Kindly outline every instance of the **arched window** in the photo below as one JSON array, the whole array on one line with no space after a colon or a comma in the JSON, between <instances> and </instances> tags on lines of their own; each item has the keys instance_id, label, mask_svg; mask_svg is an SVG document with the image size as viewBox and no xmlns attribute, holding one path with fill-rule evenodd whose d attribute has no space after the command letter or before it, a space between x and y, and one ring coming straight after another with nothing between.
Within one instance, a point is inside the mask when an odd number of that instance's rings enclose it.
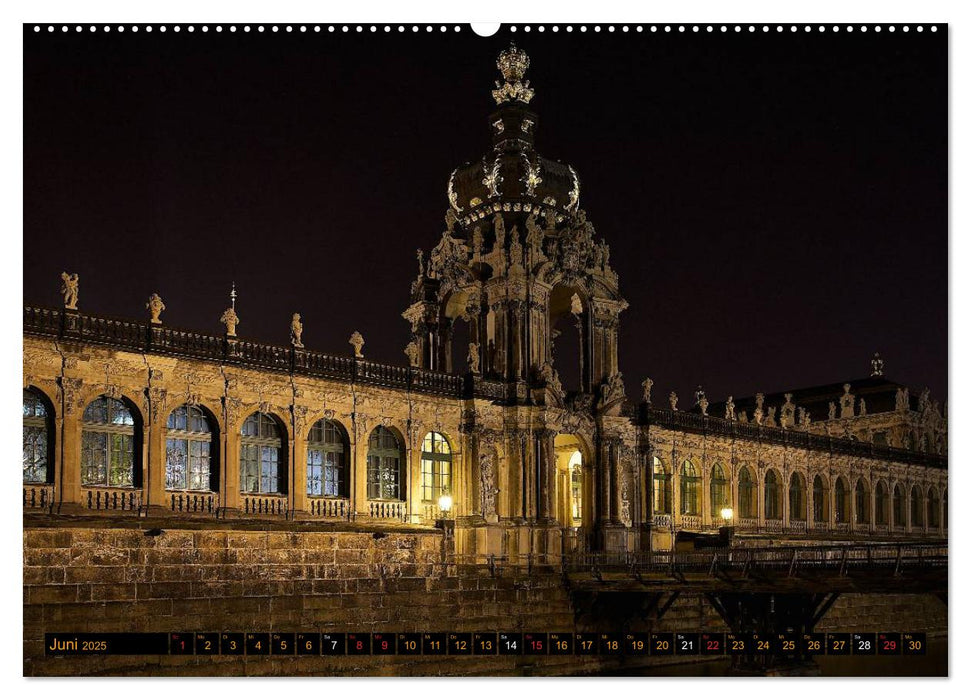
<instances>
[{"instance_id":1,"label":"arched window","mask_svg":"<svg viewBox=\"0 0 971 700\"><path fill-rule=\"evenodd\" d=\"M422 445L421 464L421 497L423 502L437 502L440 495L451 493L451 463L452 459L451 450L448 442L444 436L436 432L431 432L425 435Z\"/></svg>"},{"instance_id":2,"label":"arched window","mask_svg":"<svg viewBox=\"0 0 971 700\"><path fill-rule=\"evenodd\" d=\"M52 461L51 417L43 399L39 393L31 389L23 389L23 483L48 483L52 481L51 465Z\"/></svg>"},{"instance_id":3,"label":"arched window","mask_svg":"<svg viewBox=\"0 0 971 700\"><path fill-rule=\"evenodd\" d=\"M286 472L286 456L282 446L281 430L276 420L266 413L256 412L248 417L242 427L240 453L240 489L242 493L257 494L285 494L287 485Z\"/></svg>"},{"instance_id":4,"label":"arched window","mask_svg":"<svg viewBox=\"0 0 971 700\"><path fill-rule=\"evenodd\" d=\"M197 406L183 405L171 411L167 423L166 446L166 490L195 490L214 491L218 488L214 481L215 471L212 467L213 443L212 427L203 410Z\"/></svg>"},{"instance_id":5,"label":"arched window","mask_svg":"<svg viewBox=\"0 0 971 700\"><path fill-rule=\"evenodd\" d=\"M904 507L904 501L901 488L899 484L895 484L893 492L893 526L898 527L906 526L905 512Z\"/></svg>"},{"instance_id":6,"label":"arched window","mask_svg":"<svg viewBox=\"0 0 971 700\"><path fill-rule=\"evenodd\" d=\"M349 452L348 438L345 430L338 422L322 418L314 424L309 432L307 450L307 494L311 496L348 497L347 466L347 456Z\"/></svg>"},{"instance_id":7,"label":"arched window","mask_svg":"<svg viewBox=\"0 0 971 700\"><path fill-rule=\"evenodd\" d=\"M582 460L582 453L578 450L572 454L568 467L570 476L571 498L571 515L573 521L582 521L582 501L583 483Z\"/></svg>"},{"instance_id":8,"label":"arched window","mask_svg":"<svg viewBox=\"0 0 971 700\"><path fill-rule=\"evenodd\" d=\"M801 521L805 521L807 512L806 507L806 489L804 480L802 476L799 472L795 472L791 475L788 495L789 501L789 514L790 520Z\"/></svg>"},{"instance_id":9,"label":"arched window","mask_svg":"<svg viewBox=\"0 0 971 700\"><path fill-rule=\"evenodd\" d=\"M927 505L928 515L928 526L935 529L940 526L940 501L937 494L937 490L933 487L930 487L928 491L928 501Z\"/></svg>"},{"instance_id":10,"label":"arched window","mask_svg":"<svg viewBox=\"0 0 971 700\"><path fill-rule=\"evenodd\" d=\"M81 472L82 484L87 486L131 487L135 485L135 422L132 414L123 401L101 395L87 406L82 417L82 457Z\"/></svg>"},{"instance_id":11,"label":"arched window","mask_svg":"<svg viewBox=\"0 0 971 700\"><path fill-rule=\"evenodd\" d=\"M924 521L924 507L922 490L919 486L915 485L911 488L910 501L911 527L923 527Z\"/></svg>"},{"instance_id":12,"label":"arched window","mask_svg":"<svg viewBox=\"0 0 971 700\"><path fill-rule=\"evenodd\" d=\"M875 521L877 525L888 525L888 507L889 503L887 485L882 480L877 482L874 493L875 501Z\"/></svg>"},{"instance_id":13,"label":"arched window","mask_svg":"<svg viewBox=\"0 0 971 700\"><path fill-rule=\"evenodd\" d=\"M654 457L653 468L653 483L654 487L653 500L655 514L670 514L672 497L671 491L672 487L670 478L670 474L662 461L658 457Z\"/></svg>"},{"instance_id":14,"label":"arched window","mask_svg":"<svg viewBox=\"0 0 971 700\"><path fill-rule=\"evenodd\" d=\"M782 514L781 485L778 475L774 469L771 469L766 472L764 487L765 509L765 518L768 520L778 520L782 519Z\"/></svg>"},{"instance_id":15,"label":"arched window","mask_svg":"<svg viewBox=\"0 0 971 700\"><path fill-rule=\"evenodd\" d=\"M813 519L815 523L827 523L829 519L829 512L828 491L824 479L821 475L816 475L813 480Z\"/></svg>"},{"instance_id":16,"label":"arched window","mask_svg":"<svg viewBox=\"0 0 971 700\"><path fill-rule=\"evenodd\" d=\"M870 491L867 483L862 477L856 482L855 493L856 519L856 524L864 525L870 523Z\"/></svg>"},{"instance_id":17,"label":"arched window","mask_svg":"<svg viewBox=\"0 0 971 700\"><path fill-rule=\"evenodd\" d=\"M716 463L713 467L711 472L710 491L711 517L716 518L720 518L721 510L730 506L730 500L728 492L728 482L725 476L724 469L720 463Z\"/></svg>"},{"instance_id":18,"label":"arched window","mask_svg":"<svg viewBox=\"0 0 971 700\"><path fill-rule=\"evenodd\" d=\"M681 513L688 515L696 515L700 513L699 502L699 486L700 478L694 465L690 460L685 460L681 466L680 484L681 494Z\"/></svg>"},{"instance_id":19,"label":"arched window","mask_svg":"<svg viewBox=\"0 0 971 700\"><path fill-rule=\"evenodd\" d=\"M756 518L756 503L755 494L756 486L750 471L747 466L743 466L739 474L738 492L740 517L745 518Z\"/></svg>"},{"instance_id":20,"label":"arched window","mask_svg":"<svg viewBox=\"0 0 971 700\"><path fill-rule=\"evenodd\" d=\"M848 496L846 483L843 477L838 477L835 484L834 493L835 519L837 523L845 523L849 522L849 508L850 504Z\"/></svg>"},{"instance_id":21,"label":"arched window","mask_svg":"<svg viewBox=\"0 0 971 700\"><path fill-rule=\"evenodd\" d=\"M382 426L378 426L371 433L368 444L367 473L367 490L368 498L374 500L403 500L403 495L401 472L401 466L403 459L399 441L392 431Z\"/></svg>"}]
</instances>

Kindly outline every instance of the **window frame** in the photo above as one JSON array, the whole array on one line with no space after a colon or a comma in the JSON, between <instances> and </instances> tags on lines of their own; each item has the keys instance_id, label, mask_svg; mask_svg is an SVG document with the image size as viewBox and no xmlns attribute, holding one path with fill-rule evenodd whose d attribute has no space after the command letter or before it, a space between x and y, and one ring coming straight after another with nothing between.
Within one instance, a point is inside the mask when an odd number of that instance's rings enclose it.
<instances>
[{"instance_id":1,"label":"window frame","mask_svg":"<svg viewBox=\"0 0 971 700\"><path fill-rule=\"evenodd\" d=\"M278 420L272 414L256 411L247 417L240 429L239 470L240 481L239 486L241 494L248 495L287 496L287 471L286 452L283 448L285 434ZM257 435L247 435L243 432L253 417L257 417ZM245 488L244 479L255 479L257 490ZM275 437L264 433L264 428L270 424L275 432ZM276 491L265 487L264 482L268 479L277 486ZM268 460L269 450L276 450L276 460ZM256 467L255 475L251 472Z\"/></svg>"},{"instance_id":2,"label":"window frame","mask_svg":"<svg viewBox=\"0 0 971 700\"><path fill-rule=\"evenodd\" d=\"M104 395L100 395L88 402L82 414L81 425L81 486L85 488L109 488L132 489L138 488L140 453L137 437L140 431L136 431L136 425L140 425L135 411L123 400ZM105 422L96 422L89 420L89 412L96 403L101 401L105 404ZM96 437L101 438L103 443L96 451L102 453L104 460L103 464L97 465L87 462L95 453L95 447L88 444ZM114 420L118 408L122 408L131 422L118 422ZM104 469L103 477L96 480L89 479L88 474L91 469ZM126 449L130 457L129 464L117 466L117 459ZM128 477L120 483L112 483L113 474L126 472Z\"/></svg>"},{"instance_id":3,"label":"window frame","mask_svg":"<svg viewBox=\"0 0 971 700\"><path fill-rule=\"evenodd\" d=\"M308 434L307 449L307 496L315 498L349 498L348 472L349 442L346 430L337 420L322 418L313 424ZM318 455L320 464L311 464L316 460L312 455ZM319 429L320 439L315 439L314 432ZM334 457L334 463L328 463L328 456ZM319 490L315 492L311 484L317 484Z\"/></svg>"},{"instance_id":4,"label":"window frame","mask_svg":"<svg viewBox=\"0 0 971 700\"><path fill-rule=\"evenodd\" d=\"M371 432L368 438L366 485L367 500L374 501L401 502L405 500L404 478L405 474L402 468L405 458L405 454L401 440L395 432L384 426L377 426ZM394 448L385 445L371 446L376 436L383 441L388 435L393 439L395 444ZM395 496L385 495L388 485L394 485ZM393 473L395 477L393 484L385 477Z\"/></svg>"},{"instance_id":5,"label":"window frame","mask_svg":"<svg viewBox=\"0 0 971 700\"><path fill-rule=\"evenodd\" d=\"M218 444L217 431L213 428L214 422L203 408L190 404L183 404L172 410L166 422L165 445L165 490L174 492L189 491L204 493L212 493L218 490L215 480L216 475L214 467L218 462ZM169 462L171 443L181 443L185 445L185 456L187 461L183 468L183 486L172 485L170 481L170 466ZM204 478L200 481L206 485L202 487L191 487L193 471L192 457L201 458L202 455L193 455L192 450L195 445L201 446L206 445L205 463ZM185 420L186 428L170 427L178 412L185 410ZM206 432L190 430L194 420L202 420L206 428Z\"/></svg>"}]
</instances>

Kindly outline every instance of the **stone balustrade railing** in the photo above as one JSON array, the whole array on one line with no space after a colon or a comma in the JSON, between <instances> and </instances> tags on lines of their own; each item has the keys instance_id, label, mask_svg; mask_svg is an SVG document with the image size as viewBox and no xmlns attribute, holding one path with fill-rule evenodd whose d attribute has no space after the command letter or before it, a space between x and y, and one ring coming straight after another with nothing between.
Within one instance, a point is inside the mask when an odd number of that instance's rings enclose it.
<instances>
[{"instance_id":1,"label":"stone balustrade railing","mask_svg":"<svg viewBox=\"0 0 971 700\"><path fill-rule=\"evenodd\" d=\"M307 510L312 516L324 518L350 519L350 506L348 498L322 497L308 497L307 504Z\"/></svg>"},{"instance_id":2,"label":"stone balustrade railing","mask_svg":"<svg viewBox=\"0 0 971 700\"><path fill-rule=\"evenodd\" d=\"M402 501L368 501L368 513L371 518L376 519L405 521L407 516L407 510L406 503Z\"/></svg>"}]
</instances>

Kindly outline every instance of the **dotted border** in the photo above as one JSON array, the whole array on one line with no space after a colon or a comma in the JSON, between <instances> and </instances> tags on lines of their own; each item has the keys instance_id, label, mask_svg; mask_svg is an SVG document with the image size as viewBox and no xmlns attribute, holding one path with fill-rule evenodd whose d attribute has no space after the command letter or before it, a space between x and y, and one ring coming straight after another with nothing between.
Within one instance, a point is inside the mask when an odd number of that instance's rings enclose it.
<instances>
[{"instance_id":1,"label":"dotted border","mask_svg":"<svg viewBox=\"0 0 971 700\"><path fill-rule=\"evenodd\" d=\"M582 33L592 32L679 33L741 33L800 32L810 33L897 32L938 32L939 25L893 25L843 25L839 24L819 25L782 25L778 24L710 25L663 25L505 25L500 29L511 33L536 31L542 33L546 31L571 33L575 31ZM198 25L164 25L33 25L33 31L53 33L59 29L62 33L87 31L108 33L169 32L180 33L184 30L189 33L227 32L260 33L324 33L379 33L434 32L437 28L439 32L463 32L468 25L290 25L234 24Z\"/></svg>"}]
</instances>

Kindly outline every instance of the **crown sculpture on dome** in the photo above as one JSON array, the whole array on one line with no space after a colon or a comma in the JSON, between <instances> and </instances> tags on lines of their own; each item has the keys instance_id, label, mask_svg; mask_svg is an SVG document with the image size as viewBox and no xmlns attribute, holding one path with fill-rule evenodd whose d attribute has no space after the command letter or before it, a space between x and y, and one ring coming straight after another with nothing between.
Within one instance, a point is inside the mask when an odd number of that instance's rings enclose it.
<instances>
[{"instance_id":1,"label":"crown sculpture on dome","mask_svg":"<svg viewBox=\"0 0 971 700\"><path fill-rule=\"evenodd\" d=\"M497 66L501 73L505 82L496 81L496 89L491 92L496 102L500 105L505 102L518 101L528 104L534 95L534 90L529 86L529 82L522 80L530 63L528 55L511 43L509 48L502 51L499 55L497 61Z\"/></svg>"}]
</instances>

